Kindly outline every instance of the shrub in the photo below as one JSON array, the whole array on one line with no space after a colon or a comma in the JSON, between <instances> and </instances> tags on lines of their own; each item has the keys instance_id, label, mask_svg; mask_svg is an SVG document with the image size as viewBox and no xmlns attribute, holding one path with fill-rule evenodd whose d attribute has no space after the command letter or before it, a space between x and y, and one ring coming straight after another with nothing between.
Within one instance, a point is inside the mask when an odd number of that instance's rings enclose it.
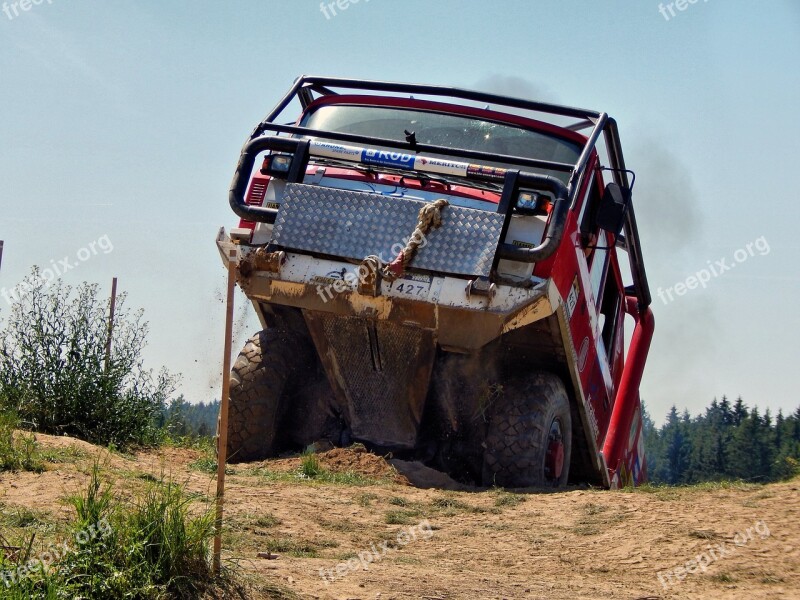
<instances>
[{"instance_id":1,"label":"shrub","mask_svg":"<svg viewBox=\"0 0 800 600\"><path fill-rule=\"evenodd\" d=\"M132 314L125 306L125 294L118 298L109 360L106 365L108 302L100 299L98 285L85 283L74 290L58 281L47 287L35 267L25 294L13 305L6 328L0 335L0 409L12 410L41 432L76 436L94 443L124 447L133 444L149 444L157 442L160 434L159 423L166 401L176 388L177 379L163 370L157 376L143 367L141 352L146 342L148 327L142 320L142 310Z\"/></svg>"}]
</instances>

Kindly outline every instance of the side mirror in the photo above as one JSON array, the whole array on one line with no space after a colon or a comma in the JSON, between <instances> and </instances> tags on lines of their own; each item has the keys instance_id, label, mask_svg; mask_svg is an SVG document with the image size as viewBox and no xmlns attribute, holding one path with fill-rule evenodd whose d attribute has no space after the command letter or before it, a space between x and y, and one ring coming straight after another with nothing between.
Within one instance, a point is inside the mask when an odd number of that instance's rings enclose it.
<instances>
[{"instance_id":1,"label":"side mirror","mask_svg":"<svg viewBox=\"0 0 800 600\"><path fill-rule=\"evenodd\" d=\"M631 199L631 195L629 190L623 190L617 183L609 183L606 187L599 206L596 219L598 226L602 229L618 236L624 227L626 215Z\"/></svg>"}]
</instances>

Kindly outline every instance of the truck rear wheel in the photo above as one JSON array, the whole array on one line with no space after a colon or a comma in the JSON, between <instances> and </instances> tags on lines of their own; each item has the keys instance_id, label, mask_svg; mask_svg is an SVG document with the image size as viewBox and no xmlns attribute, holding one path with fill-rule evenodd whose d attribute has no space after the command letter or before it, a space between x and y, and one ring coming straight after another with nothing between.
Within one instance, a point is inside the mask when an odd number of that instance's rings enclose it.
<instances>
[{"instance_id":1,"label":"truck rear wheel","mask_svg":"<svg viewBox=\"0 0 800 600\"><path fill-rule=\"evenodd\" d=\"M305 353L301 343L291 334L278 329L265 329L249 339L233 365L231 379L227 445L228 459L232 462L241 462L261 459L274 455L278 450L278 434L281 421L288 410L287 393L293 371L292 365L302 363L301 356Z\"/></svg>"},{"instance_id":2,"label":"truck rear wheel","mask_svg":"<svg viewBox=\"0 0 800 600\"><path fill-rule=\"evenodd\" d=\"M502 395L491 408L483 466L483 484L506 487L563 487L567 484L571 451L572 433L569 400L561 379L551 373L539 373L523 378L510 381L503 387Z\"/></svg>"}]
</instances>

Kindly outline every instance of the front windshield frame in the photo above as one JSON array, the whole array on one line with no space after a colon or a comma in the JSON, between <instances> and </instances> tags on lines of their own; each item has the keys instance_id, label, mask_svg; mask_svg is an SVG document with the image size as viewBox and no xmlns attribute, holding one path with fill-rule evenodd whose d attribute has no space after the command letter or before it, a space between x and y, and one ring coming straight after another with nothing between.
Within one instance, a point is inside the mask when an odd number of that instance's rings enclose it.
<instances>
[{"instance_id":1,"label":"front windshield frame","mask_svg":"<svg viewBox=\"0 0 800 600\"><path fill-rule=\"evenodd\" d=\"M417 143L434 145L469 151L479 151L567 164L577 164L584 146L571 139L530 127L487 117L448 111L434 108L351 102L312 104L297 123L300 127L334 133L347 133L406 142L406 131L414 131ZM425 137L434 131L423 124L436 125L437 118L441 129L454 134L460 125L463 129L458 139L443 137ZM527 171L555 177L566 183L570 173L542 168L526 167ZM480 161L483 166L515 169L519 167L504 161ZM424 152L425 156L448 159L453 157L446 154ZM369 123L382 123L381 128L363 127ZM360 121L354 118L356 112L369 118ZM489 146L478 141L482 133ZM491 138L496 132L506 137Z\"/></svg>"}]
</instances>

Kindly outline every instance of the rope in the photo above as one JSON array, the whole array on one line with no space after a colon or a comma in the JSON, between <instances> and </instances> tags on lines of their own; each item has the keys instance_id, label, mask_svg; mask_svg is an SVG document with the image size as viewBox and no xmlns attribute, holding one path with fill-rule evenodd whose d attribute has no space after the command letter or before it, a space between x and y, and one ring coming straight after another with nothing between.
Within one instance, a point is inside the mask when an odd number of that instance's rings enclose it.
<instances>
[{"instance_id":1,"label":"rope","mask_svg":"<svg viewBox=\"0 0 800 600\"><path fill-rule=\"evenodd\" d=\"M365 258L362 264L372 272L380 273L383 278L389 281L393 281L402 276L405 270L411 262L431 229L439 229L442 224L442 209L450 204L444 199L438 199L433 202L425 205L419 210L417 225L406 245L392 262L384 265L378 256L372 255Z\"/></svg>"}]
</instances>

